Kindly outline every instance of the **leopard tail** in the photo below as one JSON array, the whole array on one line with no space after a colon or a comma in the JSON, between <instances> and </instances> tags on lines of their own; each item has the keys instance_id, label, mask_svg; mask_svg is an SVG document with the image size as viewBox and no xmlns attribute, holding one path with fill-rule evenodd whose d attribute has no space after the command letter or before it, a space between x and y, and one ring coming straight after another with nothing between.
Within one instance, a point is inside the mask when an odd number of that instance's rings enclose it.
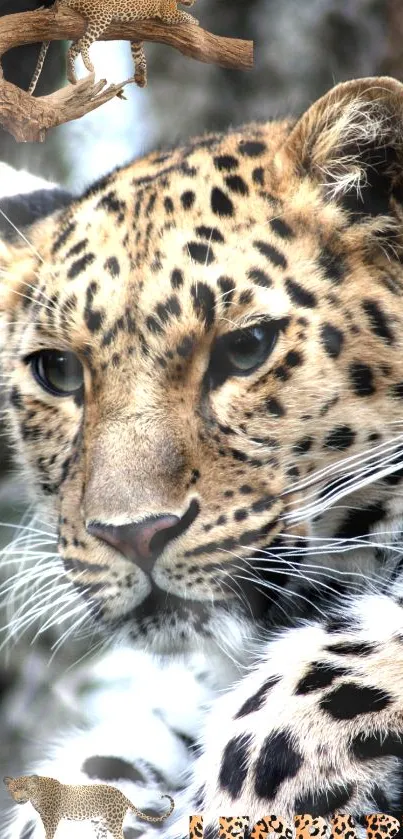
<instances>
[{"instance_id":1,"label":"leopard tail","mask_svg":"<svg viewBox=\"0 0 403 839\"><path fill-rule=\"evenodd\" d=\"M34 92L42 70L46 57L50 43L48 40L42 43L40 52L38 58L36 66L31 82L29 86L28 93L32 95Z\"/></svg>"},{"instance_id":2,"label":"leopard tail","mask_svg":"<svg viewBox=\"0 0 403 839\"><path fill-rule=\"evenodd\" d=\"M150 822L157 823L161 822L168 818L174 810L175 804L174 799L169 795L162 795L161 798L166 798L170 799L171 804L169 809L166 813L161 816L149 816L144 813L137 808L130 801L130 809L140 818Z\"/></svg>"}]
</instances>

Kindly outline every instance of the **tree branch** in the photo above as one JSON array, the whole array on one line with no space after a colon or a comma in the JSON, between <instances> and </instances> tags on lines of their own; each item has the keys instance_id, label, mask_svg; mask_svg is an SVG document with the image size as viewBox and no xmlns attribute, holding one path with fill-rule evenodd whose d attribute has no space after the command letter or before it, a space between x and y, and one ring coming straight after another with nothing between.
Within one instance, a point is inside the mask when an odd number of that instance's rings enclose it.
<instances>
[{"instance_id":1,"label":"tree branch","mask_svg":"<svg viewBox=\"0 0 403 839\"><path fill-rule=\"evenodd\" d=\"M124 86L133 79L105 88L106 80L95 83L93 76L89 76L74 85L70 85L48 96L35 98L4 79L0 67L0 123L20 142L43 142L48 129L82 116L122 92ZM216 36L198 26L190 24L168 25L155 20L127 23L113 22L103 36L103 40L153 41L171 46L190 58L232 69L248 70L253 67L253 42ZM56 7L49 9L4 16L0 18L0 57L11 48L31 43L58 40L78 40L85 32L88 23L82 16L70 9Z\"/></svg>"}]
</instances>

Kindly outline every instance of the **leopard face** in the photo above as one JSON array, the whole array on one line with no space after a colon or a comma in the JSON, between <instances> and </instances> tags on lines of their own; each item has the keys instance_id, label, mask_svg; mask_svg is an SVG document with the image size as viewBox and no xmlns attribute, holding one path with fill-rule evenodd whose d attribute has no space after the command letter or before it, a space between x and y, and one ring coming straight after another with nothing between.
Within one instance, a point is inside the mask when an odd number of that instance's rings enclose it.
<instances>
[{"instance_id":1,"label":"leopard face","mask_svg":"<svg viewBox=\"0 0 403 839\"><path fill-rule=\"evenodd\" d=\"M111 174L62 211L30 228L26 243L2 243L1 342L11 432L28 477L49 514L56 516L61 569L94 616L110 631L128 633L132 641L163 651L213 644L226 637L229 624L239 640L264 616L294 574L310 538L349 540L400 516L397 467L403 391L401 225L401 125L401 84L383 78L339 85L298 120L255 125L224 136L209 136L167 154L155 154ZM293 565L282 559L285 548L295 550Z\"/></svg>"},{"instance_id":2,"label":"leopard face","mask_svg":"<svg viewBox=\"0 0 403 839\"><path fill-rule=\"evenodd\" d=\"M36 780L36 776L22 776L17 778L5 777L3 779L8 791L16 803L21 804L27 803L35 793L37 788Z\"/></svg>"}]
</instances>

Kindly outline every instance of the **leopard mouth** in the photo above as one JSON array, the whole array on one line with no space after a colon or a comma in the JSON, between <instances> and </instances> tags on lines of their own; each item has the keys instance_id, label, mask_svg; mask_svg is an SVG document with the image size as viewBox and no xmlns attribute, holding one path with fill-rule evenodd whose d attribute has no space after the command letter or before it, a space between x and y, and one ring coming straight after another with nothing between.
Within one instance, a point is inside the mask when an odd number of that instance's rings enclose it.
<instances>
[{"instance_id":1,"label":"leopard mouth","mask_svg":"<svg viewBox=\"0 0 403 839\"><path fill-rule=\"evenodd\" d=\"M252 558L248 557L241 563L245 573L242 577L242 591L238 596L234 589L228 591L220 598L216 593L202 599L194 597L190 588L181 595L168 590L158 583L150 573L146 574L149 587L149 591L141 602L130 608L118 617L108 617L107 612L97 615L110 632L118 634L122 631L128 632L131 640L138 642L145 639L153 646L159 647L163 636L170 638L170 647L185 646L193 638L207 639L212 637L211 625L215 616L237 614L242 622L249 619L260 624L268 620L273 607L278 604L278 595L270 594L270 570L257 569L251 579L247 578L246 572ZM278 591L279 576L277 570L274 579ZM217 570L224 568L220 563L216 563ZM287 580L284 574L284 586Z\"/></svg>"}]
</instances>

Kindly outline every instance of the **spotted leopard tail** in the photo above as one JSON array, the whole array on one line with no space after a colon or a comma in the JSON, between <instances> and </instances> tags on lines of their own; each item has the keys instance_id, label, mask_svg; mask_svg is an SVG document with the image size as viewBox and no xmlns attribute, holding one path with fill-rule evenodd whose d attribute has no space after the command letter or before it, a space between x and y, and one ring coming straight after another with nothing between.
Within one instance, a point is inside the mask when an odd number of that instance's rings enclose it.
<instances>
[{"instance_id":1,"label":"spotted leopard tail","mask_svg":"<svg viewBox=\"0 0 403 839\"><path fill-rule=\"evenodd\" d=\"M157 823L161 822L168 818L174 810L175 804L174 799L169 795L161 795L161 798L166 798L170 799L171 804L169 809L166 813L161 816L157 817L153 816L149 816L144 813L137 808L130 801L130 808L136 815L145 820L150 822Z\"/></svg>"},{"instance_id":2,"label":"spotted leopard tail","mask_svg":"<svg viewBox=\"0 0 403 839\"><path fill-rule=\"evenodd\" d=\"M42 45L32 79L28 89L28 93L32 95L36 88L37 83L41 74L48 50L51 41L46 41L42 43Z\"/></svg>"}]
</instances>

